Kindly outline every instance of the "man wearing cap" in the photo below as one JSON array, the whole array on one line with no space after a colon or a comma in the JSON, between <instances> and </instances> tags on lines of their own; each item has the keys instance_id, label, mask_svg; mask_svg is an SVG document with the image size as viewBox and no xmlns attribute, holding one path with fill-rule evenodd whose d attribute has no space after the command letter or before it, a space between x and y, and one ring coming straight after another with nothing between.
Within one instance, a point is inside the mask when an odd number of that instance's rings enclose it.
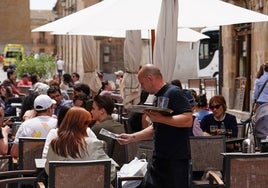
<instances>
[{"instance_id":1,"label":"man wearing cap","mask_svg":"<svg viewBox=\"0 0 268 188\"><path fill-rule=\"evenodd\" d=\"M121 70L117 70L119 71L113 73L116 75L116 79L115 84L117 89L118 89L122 81L124 72Z\"/></svg>"},{"instance_id":2,"label":"man wearing cap","mask_svg":"<svg viewBox=\"0 0 268 188\"><path fill-rule=\"evenodd\" d=\"M52 117L51 117L53 113L53 106L56 102L57 101L51 99L49 96L45 95L39 95L34 101L34 108L37 112L37 116L31 119L27 120L21 124L16 134L14 142L10 152L12 156L12 157L17 158L18 156L18 150L19 138L22 137L46 138L48 133L51 129L56 128L57 123L57 119Z\"/></svg>"},{"instance_id":3,"label":"man wearing cap","mask_svg":"<svg viewBox=\"0 0 268 188\"><path fill-rule=\"evenodd\" d=\"M18 82L17 86L19 87L20 86L32 86L32 82L30 80L29 82L30 75L28 73L24 73L22 76L22 80Z\"/></svg>"}]
</instances>

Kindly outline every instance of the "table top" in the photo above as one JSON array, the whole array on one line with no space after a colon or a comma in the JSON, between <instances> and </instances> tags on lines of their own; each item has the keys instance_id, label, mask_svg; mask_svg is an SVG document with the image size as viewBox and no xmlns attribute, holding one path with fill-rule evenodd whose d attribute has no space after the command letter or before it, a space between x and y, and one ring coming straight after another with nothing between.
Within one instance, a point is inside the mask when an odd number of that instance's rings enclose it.
<instances>
[{"instance_id":1,"label":"table top","mask_svg":"<svg viewBox=\"0 0 268 188\"><path fill-rule=\"evenodd\" d=\"M242 142L247 138L239 138L233 137L235 138L226 138L226 143L237 143Z\"/></svg>"},{"instance_id":2,"label":"table top","mask_svg":"<svg viewBox=\"0 0 268 188\"><path fill-rule=\"evenodd\" d=\"M235 152L228 152L230 153L226 152L228 153L221 153L221 155L226 156L243 156L241 155L246 156L257 156L255 155L263 156L267 156L268 158L268 153L264 153L260 152L249 153Z\"/></svg>"}]
</instances>

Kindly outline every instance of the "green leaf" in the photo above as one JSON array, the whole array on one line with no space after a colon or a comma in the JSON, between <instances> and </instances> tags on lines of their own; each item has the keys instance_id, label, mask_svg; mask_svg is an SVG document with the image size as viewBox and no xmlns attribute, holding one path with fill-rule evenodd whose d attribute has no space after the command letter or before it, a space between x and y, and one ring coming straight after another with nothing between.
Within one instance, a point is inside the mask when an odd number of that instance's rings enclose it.
<instances>
[{"instance_id":1,"label":"green leaf","mask_svg":"<svg viewBox=\"0 0 268 188\"><path fill-rule=\"evenodd\" d=\"M48 55L44 54L46 55L41 55L37 58L33 58L35 57L29 55L25 55L22 60L17 60L15 63L17 76L20 78L22 77L23 73L36 74L37 74L41 77L39 78L45 79L50 78L53 74L55 70L56 66L54 59L52 56Z\"/></svg>"}]
</instances>

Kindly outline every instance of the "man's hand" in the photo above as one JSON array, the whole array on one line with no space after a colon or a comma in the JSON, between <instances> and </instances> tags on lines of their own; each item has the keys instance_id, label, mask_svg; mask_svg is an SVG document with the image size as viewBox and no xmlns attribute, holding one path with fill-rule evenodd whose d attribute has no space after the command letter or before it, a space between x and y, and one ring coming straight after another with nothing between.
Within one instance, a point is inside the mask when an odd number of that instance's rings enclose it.
<instances>
[{"instance_id":1,"label":"man's hand","mask_svg":"<svg viewBox=\"0 0 268 188\"><path fill-rule=\"evenodd\" d=\"M144 113L145 114L149 117L152 122L161 122L161 119L163 115L159 112L157 111L149 110L145 110Z\"/></svg>"},{"instance_id":2,"label":"man's hand","mask_svg":"<svg viewBox=\"0 0 268 188\"><path fill-rule=\"evenodd\" d=\"M129 134L123 133L118 135L117 134L116 139L120 145L124 145L130 143L130 142L134 142L135 141L135 137L134 134Z\"/></svg>"}]
</instances>

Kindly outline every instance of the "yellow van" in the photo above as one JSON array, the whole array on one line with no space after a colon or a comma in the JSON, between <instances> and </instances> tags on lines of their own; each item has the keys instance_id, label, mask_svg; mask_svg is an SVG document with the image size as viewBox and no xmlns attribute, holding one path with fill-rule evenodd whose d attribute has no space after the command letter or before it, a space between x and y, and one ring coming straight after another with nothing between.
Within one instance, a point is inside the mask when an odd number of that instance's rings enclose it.
<instances>
[{"instance_id":1,"label":"yellow van","mask_svg":"<svg viewBox=\"0 0 268 188\"><path fill-rule=\"evenodd\" d=\"M17 59L22 60L22 57L24 53L24 49L23 45L19 44L6 44L4 48L4 57L3 70L6 71L10 65L14 65L17 60Z\"/></svg>"}]
</instances>

